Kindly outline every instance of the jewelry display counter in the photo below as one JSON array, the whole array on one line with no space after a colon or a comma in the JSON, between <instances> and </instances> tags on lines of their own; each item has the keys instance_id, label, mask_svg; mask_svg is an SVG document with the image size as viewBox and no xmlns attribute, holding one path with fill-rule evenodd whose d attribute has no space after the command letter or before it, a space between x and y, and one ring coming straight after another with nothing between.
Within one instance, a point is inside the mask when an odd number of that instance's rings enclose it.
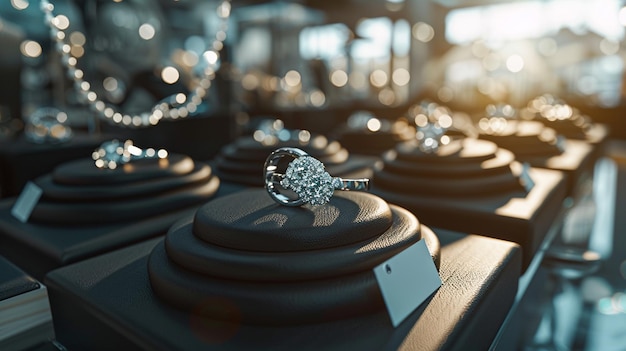
<instances>
[{"instance_id":1,"label":"jewelry display counter","mask_svg":"<svg viewBox=\"0 0 626 351\"><path fill-rule=\"evenodd\" d=\"M23 223L13 216L11 211L17 199L11 198L0 201L0 252L36 278L42 279L46 272L58 267L150 238L164 234L171 224L216 194L220 182L208 165L197 162L186 156L178 154L170 154L167 158L138 160L122 165L115 169L101 169L96 167L92 159L81 159L60 165L50 174L38 178L33 181L42 191L41 197L34 208L27 223Z\"/></svg>"},{"instance_id":2,"label":"jewelry display counter","mask_svg":"<svg viewBox=\"0 0 626 351\"><path fill-rule=\"evenodd\" d=\"M435 234L404 209L391 205L373 195L351 192L336 194L326 206L282 207L260 190L247 190L216 199L199 208L194 217L187 217L173 226L164 239L151 240L56 270L47 275L58 340L69 349L134 349L175 350L214 349L333 350L337 349L388 350L404 349L445 350L465 349L468 344L483 348L490 344L516 293L521 263L520 249L515 243L445 231ZM425 240L433 259L437 264L443 285L403 322L393 329L375 283L371 268L421 238Z\"/></svg>"}]
</instances>

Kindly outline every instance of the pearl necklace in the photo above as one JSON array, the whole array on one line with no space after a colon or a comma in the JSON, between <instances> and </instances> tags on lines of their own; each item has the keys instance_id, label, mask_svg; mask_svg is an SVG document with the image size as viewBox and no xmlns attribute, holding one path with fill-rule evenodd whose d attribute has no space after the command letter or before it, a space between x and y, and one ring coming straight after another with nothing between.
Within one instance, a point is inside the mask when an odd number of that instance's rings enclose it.
<instances>
[{"instance_id":1,"label":"pearl necklace","mask_svg":"<svg viewBox=\"0 0 626 351\"><path fill-rule=\"evenodd\" d=\"M206 69L204 69L197 85L189 95L180 94L167 98L153 107L151 111L133 115L125 114L118 111L111 105L103 101L91 88L90 83L84 80L84 72L77 67L78 59L70 54L71 48L64 40L66 36L64 30L68 26L62 26L58 18L53 15L54 5L47 0L41 0L41 9L45 15L45 23L49 27L52 40L56 43L55 48L61 56L61 61L66 70L68 77L72 80L77 91L84 99L91 110L96 113L98 117L111 123L127 127L144 127L156 125L162 119L172 119L183 118L195 112L200 104L206 99L208 90L215 76L215 71L219 58L219 54L223 47L223 43L226 38L226 32L231 10L230 0L223 0L217 8L217 14L221 21L221 23L208 52L211 59Z\"/></svg>"}]
</instances>

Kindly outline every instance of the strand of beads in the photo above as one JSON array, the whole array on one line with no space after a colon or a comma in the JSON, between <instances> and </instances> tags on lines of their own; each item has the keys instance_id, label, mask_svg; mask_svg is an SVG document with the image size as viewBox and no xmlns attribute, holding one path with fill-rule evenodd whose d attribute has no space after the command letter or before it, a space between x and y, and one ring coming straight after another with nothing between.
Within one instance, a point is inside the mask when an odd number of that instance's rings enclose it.
<instances>
[{"instance_id":1,"label":"strand of beads","mask_svg":"<svg viewBox=\"0 0 626 351\"><path fill-rule=\"evenodd\" d=\"M172 119L183 118L194 113L207 96L208 91L215 77L215 69L218 65L220 55L226 35L231 9L230 0L223 0L217 8L217 15L220 20L219 26L209 50L202 55L207 58L208 65L203 71L201 76L198 80L195 88L187 95L180 93L171 98L157 103L150 112L131 115L120 112L113 106L103 101L91 88L91 84L84 80L84 72L78 67L78 59L71 55L71 46L65 43L67 23L63 23L53 14L54 6L47 0L41 0L41 9L45 15L45 23L50 29L51 38L55 42L54 46L61 56L61 61L66 70L68 77L72 80L77 91L84 99L91 110L97 113L99 117L111 123L127 127L144 127L156 125L163 119Z\"/></svg>"}]
</instances>

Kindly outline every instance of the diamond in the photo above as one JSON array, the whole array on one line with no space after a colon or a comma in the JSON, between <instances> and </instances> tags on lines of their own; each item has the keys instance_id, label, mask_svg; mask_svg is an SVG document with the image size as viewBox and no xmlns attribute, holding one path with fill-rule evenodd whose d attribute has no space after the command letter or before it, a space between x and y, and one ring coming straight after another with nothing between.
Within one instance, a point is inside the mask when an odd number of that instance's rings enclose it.
<instances>
[{"instance_id":1,"label":"diamond","mask_svg":"<svg viewBox=\"0 0 626 351\"><path fill-rule=\"evenodd\" d=\"M443 144L442 139L446 133L446 129L432 123L428 123L423 126L418 128L416 135L418 142L419 149L424 152L429 153L433 153L437 151L439 147Z\"/></svg>"},{"instance_id":2,"label":"diamond","mask_svg":"<svg viewBox=\"0 0 626 351\"><path fill-rule=\"evenodd\" d=\"M123 164L131 160L131 154L128 148L133 147L132 142L129 140L123 143L117 140L112 140L103 142L97 150L93 152L92 157L95 163L98 168L105 168L114 169Z\"/></svg>"},{"instance_id":3,"label":"diamond","mask_svg":"<svg viewBox=\"0 0 626 351\"><path fill-rule=\"evenodd\" d=\"M103 161L108 162L115 162L119 164L123 163L124 157L124 144L117 140L112 140L103 143L100 147L103 150L104 154L100 157Z\"/></svg>"},{"instance_id":4,"label":"diamond","mask_svg":"<svg viewBox=\"0 0 626 351\"><path fill-rule=\"evenodd\" d=\"M280 183L284 188L293 190L302 200L313 205L322 205L328 202L332 196L335 188L333 180L329 173L325 171L323 163L313 157L305 156L296 159L289 164L285 173L285 177Z\"/></svg>"}]
</instances>

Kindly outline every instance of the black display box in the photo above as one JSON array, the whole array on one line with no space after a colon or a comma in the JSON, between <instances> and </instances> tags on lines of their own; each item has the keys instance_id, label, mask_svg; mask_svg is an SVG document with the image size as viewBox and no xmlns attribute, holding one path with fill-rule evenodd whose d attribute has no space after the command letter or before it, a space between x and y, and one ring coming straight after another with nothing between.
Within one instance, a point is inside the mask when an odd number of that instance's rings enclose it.
<instances>
[{"instance_id":1,"label":"black display box","mask_svg":"<svg viewBox=\"0 0 626 351\"><path fill-rule=\"evenodd\" d=\"M11 215L11 209L14 203L14 199L0 200L0 253L37 279L41 281L46 273L56 268L158 236L164 235L171 224L182 217L195 212L195 207L169 213L165 215L149 218L130 223L115 223L110 225L76 226L51 226L29 223L22 223Z\"/></svg>"},{"instance_id":2,"label":"black display box","mask_svg":"<svg viewBox=\"0 0 626 351\"><path fill-rule=\"evenodd\" d=\"M392 350L400 349L425 350L450 350L487 349L504 319L515 297L520 273L521 257L519 247L513 243L490 238L438 230L441 247L440 275L443 282L441 288L397 327L393 328L385 311L363 317L326 323L267 327L231 324L201 318L166 305L155 296L150 285L147 269L148 255L161 240L157 239L145 242L59 269L48 274L44 282L48 285L58 341L69 349L109 350L113 349L134 350L240 350L244 349L265 350Z\"/></svg>"},{"instance_id":3,"label":"black display box","mask_svg":"<svg viewBox=\"0 0 626 351\"><path fill-rule=\"evenodd\" d=\"M170 153L165 159L151 158L136 160L112 169L96 167L92 158L85 157L61 164L49 173L35 179L24 193L24 197L0 200L0 252L28 273L41 280L46 273L58 267L107 252L164 234L175 221L191 213L208 200L231 190L221 189L219 180L206 163L196 161L185 155ZM29 190L38 188L42 196L34 198L32 211L21 210L17 219L11 209L34 193ZM123 147L114 143L114 147Z\"/></svg>"},{"instance_id":4,"label":"black display box","mask_svg":"<svg viewBox=\"0 0 626 351\"><path fill-rule=\"evenodd\" d=\"M427 226L487 236L518 243L522 249L522 267L525 271L552 225L557 221L563 209L563 203L567 193L566 175L559 171L536 168L529 168L529 174L535 184L529 192L520 191L481 197L447 197L421 196L393 193L378 188L374 185L372 192L390 203L396 204L411 211Z\"/></svg>"},{"instance_id":5,"label":"black display box","mask_svg":"<svg viewBox=\"0 0 626 351\"><path fill-rule=\"evenodd\" d=\"M567 139L564 144L564 153L547 158L528 159L529 164L534 167L556 170L563 172L566 176L567 196L573 196L580 185L592 177L595 162L598 158L598 149L602 147L579 140Z\"/></svg>"}]
</instances>

